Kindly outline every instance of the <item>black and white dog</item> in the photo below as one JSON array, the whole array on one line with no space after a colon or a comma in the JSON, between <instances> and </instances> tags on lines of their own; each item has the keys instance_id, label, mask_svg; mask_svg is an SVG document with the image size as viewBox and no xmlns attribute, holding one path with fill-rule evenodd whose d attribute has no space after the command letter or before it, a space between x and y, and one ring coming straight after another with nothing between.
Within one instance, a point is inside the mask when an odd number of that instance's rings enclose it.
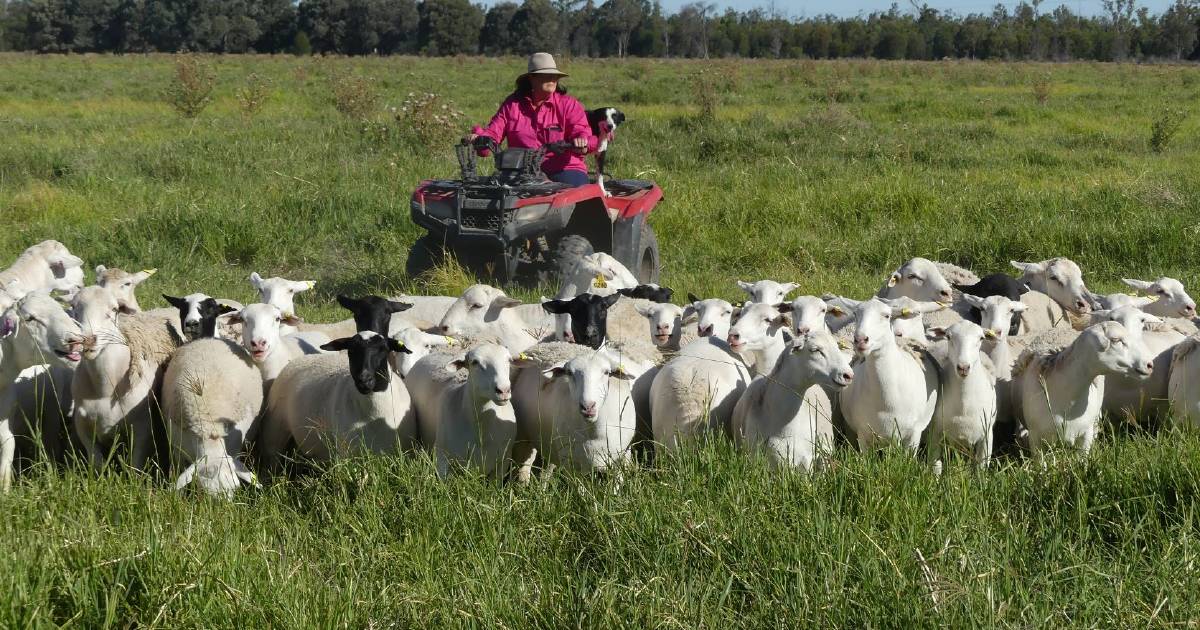
<instances>
[{"instance_id":1,"label":"black and white dog","mask_svg":"<svg viewBox=\"0 0 1200 630\"><path fill-rule=\"evenodd\" d=\"M625 122L625 114L612 106L588 111L586 115L592 132L598 139L599 143L596 151L597 171L597 182L606 197L610 194L604 189L605 166L606 154L609 140L613 138L616 128Z\"/></svg>"}]
</instances>

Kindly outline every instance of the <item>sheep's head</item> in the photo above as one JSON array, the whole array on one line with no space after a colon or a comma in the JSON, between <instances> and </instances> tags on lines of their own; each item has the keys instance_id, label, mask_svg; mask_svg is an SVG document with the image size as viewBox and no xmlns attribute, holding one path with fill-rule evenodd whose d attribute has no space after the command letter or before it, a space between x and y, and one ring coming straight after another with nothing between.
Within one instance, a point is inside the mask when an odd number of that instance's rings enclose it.
<instances>
[{"instance_id":1,"label":"sheep's head","mask_svg":"<svg viewBox=\"0 0 1200 630\"><path fill-rule=\"evenodd\" d=\"M979 316L979 324L983 330L984 337L991 341L1001 341L1016 332L1020 323L1020 315L1028 308L1024 303L1011 300L1004 296L991 296L983 298L963 293L963 299Z\"/></svg>"},{"instance_id":2,"label":"sheep's head","mask_svg":"<svg viewBox=\"0 0 1200 630\"><path fill-rule=\"evenodd\" d=\"M950 302L953 297L951 286L936 265L930 260L918 257L909 260L891 274L886 284L883 296L890 298L907 297L920 301L931 301Z\"/></svg>"},{"instance_id":3,"label":"sheep's head","mask_svg":"<svg viewBox=\"0 0 1200 630\"><path fill-rule=\"evenodd\" d=\"M263 278L256 272L252 272L249 278L250 282L259 295L260 302L276 306L283 314L294 314L294 299L296 294L312 289L315 285L315 281L307 280L295 281L279 277Z\"/></svg>"},{"instance_id":4,"label":"sheep's head","mask_svg":"<svg viewBox=\"0 0 1200 630\"><path fill-rule=\"evenodd\" d=\"M737 322L732 325L727 335L727 341L732 351L739 352L764 349L771 339L782 339L783 331L790 328L791 321L786 314L780 312L778 306L758 303L750 303L743 307Z\"/></svg>"},{"instance_id":5,"label":"sheep's head","mask_svg":"<svg viewBox=\"0 0 1200 630\"><path fill-rule=\"evenodd\" d=\"M391 336L409 351L392 355L396 371L402 376L406 376L418 360L436 351L459 345L458 341L452 337L426 333L416 328L405 328Z\"/></svg>"},{"instance_id":6,"label":"sheep's head","mask_svg":"<svg viewBox=\"0 0 1200 630\"><path fill-rule=\"evenodd\" d=\"M361 331L354 336L336 339L321 346L321 349L331 352L347 351L350 374L358 391L364 395L386 391L390 385L391 372L389 358L391 352L404 353L409 352L399 341L370 331Z\"/></svg>"},{"instance_id":7,"label":"sheep's head","mask_svg":"<svg viewBox=\"0 0 1200 630\"><path fill-rule=\"evenodd\" d=\"M179 312L181 328L186 339L190 341L199 338L208 338L216 336L216 322L219 317L226 314L237 312L236 308L219 303L216 299L202 293L194 293L183 297L174 297L164 293L162 297Z\"/></svg>"},{"instance_id":8,"label":"sheep's head","mask_svg":"<svg viewBox=\"0 0 1200 630\"><path fill-rule=\"evenodd\" d=\"M1101 374L1126 376L1138 379L1148 378L1153 372L1153 355L1145 345L1140 336L1131 334L1127 328L1118 322L1108 321L1093 326L1083 331L1076 343L1086 343L1096 354Z\"/></svg>"},{"instance_id":9,"label":"sheep's head","mask_svg":"<svg viewBox=\"0 0 1200 630\"><path fill-rule=\"evenodd\" d=\"M141 310L136 298L135 291L136 287L155 273L157 269L146 269L133 274L117 268L107 268L103 265L98 265L95 269L97 284L102 287L109 288L115 293L120 304L131 312L136 312Z\"/></svg>"},{"instance_id":10,"label":"sheep's head","mask_svg":"<svg viewBox=\"0 0 1200 630\"><path fill-rule=\"evenodd\" d=\"M105 345L122 342L118 326L118 315L129 312L120 303L116 295L112 290L97 286L88 286L81 290L72 301L71 315L80 325L84 340L84 357L93 358Z\"/></svg>"},{"instance_id":11,"label":"sheep's head","mask_svg":"<svg viewBox=\"0 0 1200 630\"><path fill-rule=\"evenodd\" d=\"M13 361L18 365L25 367L48 363L73 369L80 362L84 339L80 325L66 313L61 305L46 293L40 291L27 294L0 314L0 339L10 339L11 356L4 356L4 361Z\"/></svg>"},{"instance_id":12,"label":"sheep's head","mask_svg":"<svg viewBox=\"0 0 1200 630\"><path fill-rule=\"evenodd\" d=\"M1055 258L1046 261L1038 262L1027 262L1009 261L1012 265L1023 273L1021 280L1034 289L1045 293L1063 308L1078 315L1088 313L1094 306L1094 300L1091 293L1084 284L1080 267L1074 262L1066 258Z\"/></svg>"},{"instance_id":13,"label":"sheep's head","mask_svg":"<svg viewBox=\"0 0 1200 630\"><path fill-rule=\"evenodd\" d=\"M1150 324L1160 324L1164 321L1156 316L1150 314L1135 306L1124 306L1110 310L1092 311L1090 325L1107 321L1118 322L1124 326L1129 336L1141 338L1146 326Z\"/></svg>"},{"instance_id":14,"label":"sheep's head","mask_svg":"<svg viewBox=\"0 0 1200 630\"><path fill-rule=\"evenodd\" d=\"M826 318L829 308L825 301L815 296L799 296L787 304L781 305L780 311L791 313L793 335L798 337L807 335L814 332L823 331L828 332Z\"/></svg>"},{"instance_id":15,"label":"sheep's head","mask_svg":"<svg viewBox=\"0 0 1200 630\"><path fill-rule=\"evenodd\" d=\"M604 252L596 252L582 257L568 275L570 283L590 288L606 288L614 290L638 286L638 281L626 267L612 256ZM601 286L594 281L602 282Z\"/></svg>"},{"instance_id":16,"label":"sheep's head","mask_svg":"<svg viewBox=\"0 0 1200 630\"><path fill-rule=\"evenodd\" d=\"M467 382L474 399L478 401L486 401L499 406L506 406L511 401L511 379L510 375L513 359L511 354L505 347L494 344L484 344L471 350L450 363L446 368L452 371L464 369L468 372Z\"/></svg>"},{"instance_id":17,"label":"sheep's head","mask_svg":"<svg viewBox=\"0 0 1200 630\"><path fill-rule=\"evenodd\" d=\"M52 280L47 289L61 291L73 298L84 285L83 260L69 252L65 245L55 240L47 240L27 248L23 254L39 256L46 262Z\"/></svg>"},{"instance_id":18,"label":"sheep's head","mask_svg":"<svg viewBox=\"0 0 1200 630\"><path fill-rule=\"evenodd\" d=\"M497 320L504 309L515 307L521 305L520 301L509 297L500 289L488 285L478 284L467 288L459 299L448 309L439 325L439 332L445 335L460 335L475 332L486 324Z\"/></svg>"},{"instance_id":19,"label":"sheep's head","mask_svg":"<svg viewBox=\"0 0 1200 630\"><path fill-rule=\"evenodd\" d=\"M277 307L270 304L260 303L245 306L242 310L230 318L230 323L239 323L243 324L242 343L255 362L260 362L266 359L281 342L281 326L296 326L303 321L291 314L285 314Z\"/></svg>"},{"instance_id":20,"label":"sheep's head","mask_svg":"<svg viewBox=\"0 0 1200 630\"><path fill-rule=\"evenodd\" d=\"M338 295L336 299L339 305L351 312L356 325L357 331L372 331L380 335L387 336L390 332L391 315L413 308L413 303L393 301L374 295L368 295L361 298L353 298L343 295Z\"/></svg>"},{"instance_id":21,"label":"sheep's head","mask_svg":"<svg viewBox=\"0 0 1200 630\"><path fill-rule=\"evenodd\" d=\"M635 310L649 321L651 338L656 346L661 347L669 344L673 336L677 339L681 332L684 319L687 313L684 308L673 304L657 303L652 305L638 305Z\"/></svg>"},{"instance_id":22,"label":"sheep's head","mask_svg":"<svg viewBox=\"0 0 1200 630\"><path fill-rule=\"evenodd\" d=\"M589 293L582 293L569 300L549 300L542 303L543 309L552 314L561 315L569 315L572 335L575 342L597 349L604 343L607 333L607 311L620 299L621 295L616 293L606 296L600 296Z\"/></svg>"},{"instance_id":23,"label":"sheep's head","mask_svg":"<svg viewBox=\"0 0 1200 630\"><path fill-rule=\"evenodd\" d=\"M1153 282L1131 279L1123 279L1124 283L1144 294L1156 298L1154 302L1144 307L1147 312L1164 317L1177 317L1190 319L1196 316L1196 303L1186 291L1183 284L1177 279L1166 277L1161 277Z\"/></svg>"},{"instance_id":24,"label":"sheep's head","mask_svg":"<svg viewBox=\"0 0 1200 630\"><path fill-rule=\"evenodd\" d=\"M243 482L254 487L260 486L254 475L242 462L231 456L224 455L216 457L203 456L184 470L177 479L175 486L176 490L183 490L195 481L208 495L224 498L230 498Z\"/></svg>"},{"instance_id":25,"label":"sheep's head","mask_svg":"<svg viewBox=\"0 0 1200 630\"><path fill-rule=\"evenodd\" d=\"M818 329L801 336L795 337L781 360L789 364L795 363L801 367L801 371L814 376L818 384L831 386L837 389L843 388L852 382L854 375L849 359L840 350L836 338L826 331Z\"/></svg>"},{"instance_id":26,"label":"sheep's head","mask_svg":"<svg viewBox=\"0 0 1200 630\"><path fill-rule=\"evenodd\" d=\"M797 283L781 283L770 280L761 280L754 282L737 281L738 286L749 295L749 302L765 304L779 304L785 301L787 294L799 287Z\"/></svg>"},{"instance_id":27,"label":"sheep's head","mask_svg":"<svg viewBox=\"0 0 1200 630\"><path fill-rule=\"evenodd\" d=\"M602 351L572 358L568 361L543 370L544 377L548 379L562 379L567 382L572 400L576 402L581 417L586 421L595 422L598 418L599 412L611 390L611 379L629 381L635 378L620 361L606 352Z\"/></svg>"},{"instance_id":28,"label":"sheep's head","mask_svg":"<svg viewBox=\"0 0 1200 630\"><path fill-rule=\"evenodd\" d=\"M734 305L724 300L715 298L702 299L689 292L688 297L697 319L697 334L701 337L713 337L719 339L723 339L727 337L735 312Z\"/></svg>"},{"instance_id":29,"label":"sheep's head","mask_svg":"<svg viewBox=\"0 0 1200 630\"><path fill-rule=\"evenodd\" d=\"M945 339L947 343L947 360L954 368L959 377L966 378L980 361L980 356L985 335L984 329L978 325L964 320L947 327L931 327L928 332L929 339Z\"/></svg>"},{"instance_id":30,"label":"sheep's head","mask_svg":"<svg viewBox=\"0 0 1200 630\"><path fill-rule=\"evenodd\" d=\"M925 331L923 325L923 316L928 313L936 312L945 308L943 304L936 302L922 302L906 297L882 299L904 316L893 318L893 332L897 338L904 338L918 340L925 340ZM916 316L911 316L914 312Z\"/></svg>"},{"instance_id":31,"label":"sheep's head","mask_svg":"<svg viewBox=\"0 0 1200 630\"><path fill-rule=\"evenodd\" d=\"M859 356L866 356L895 343L893 327L897 319L920 319L921 312L901 306L893 306L882 300L877 298L860 302L838 297L832 297L827 302L845 312L853 313L856 323L854 338L854 351Z\"/></svg>"}]
</instances>

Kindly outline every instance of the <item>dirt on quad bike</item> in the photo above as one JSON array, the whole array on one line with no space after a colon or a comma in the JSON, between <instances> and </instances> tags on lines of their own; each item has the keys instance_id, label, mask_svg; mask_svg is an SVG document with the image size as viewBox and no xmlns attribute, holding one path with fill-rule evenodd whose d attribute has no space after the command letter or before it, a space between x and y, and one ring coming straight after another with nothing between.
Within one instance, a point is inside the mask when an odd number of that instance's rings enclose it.
<instances>
[{"instance_id":1,"label":"dirt on quad bike","mask_svg":"<svg viewBox=\"0 0 1200 630\"><path fill-rule=\"evenodd\" d=\"M491 139L480 137L473 145L459 144L455 148L460 167L460 179L423 180L411 197L411 215L414 222L428 231L412 245L406 265L407 274L414 277L439 264L448 254L484 281L527 284L552 283L580 257L600 251L609 253L632 271L642 283L658 283L660 267L658 242L646 218L662 198L662 191L653 181L605 178L603 188L592 177L589 184L576 187L549 181L539 168L546 154L571 150L569 143L554 143L535 149L509 149L501 151ZM492 151L495 167L491 174L479 175L477 152Z\"/></svg>"}]
</instances>

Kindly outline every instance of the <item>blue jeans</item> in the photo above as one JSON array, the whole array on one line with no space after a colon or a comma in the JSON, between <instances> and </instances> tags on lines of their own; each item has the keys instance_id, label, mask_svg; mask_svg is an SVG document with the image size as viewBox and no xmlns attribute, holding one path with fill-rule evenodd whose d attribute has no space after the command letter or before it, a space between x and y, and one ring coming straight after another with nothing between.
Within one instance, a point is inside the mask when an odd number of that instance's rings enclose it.
<instances>
[{"instance_id":1,"label":"blue jeans","mask_svg":"<svg viewBox=\"0 0 1200 630\"><path fill-rule=\"evenodd\" d=\"M565 170L552 174L547 174L550 179L555 182L567 184L571 186L582 186L591 183L586 172L575 170Z\"/></svg>"}]
</instances>

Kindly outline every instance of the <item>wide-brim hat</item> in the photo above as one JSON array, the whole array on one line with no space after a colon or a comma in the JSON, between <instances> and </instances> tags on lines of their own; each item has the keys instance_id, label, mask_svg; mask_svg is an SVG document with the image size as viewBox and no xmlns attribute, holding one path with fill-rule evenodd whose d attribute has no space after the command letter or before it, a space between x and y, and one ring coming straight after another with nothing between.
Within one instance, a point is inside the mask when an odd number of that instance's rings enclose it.
<instances>
[{"instance_id":1,"label":"wide-brim hat","mask_svg":"<svg viewBox=\"0 0 1200 630\"><path fill-rule=\"evenodd\" d=\"M530 55L528 62L527 71L518 78L522 78L536 75L545 76L568 77L567 73L560 71L557 67L554 57L548 53L541 52Z\"/></svg>"}]
</instances>

